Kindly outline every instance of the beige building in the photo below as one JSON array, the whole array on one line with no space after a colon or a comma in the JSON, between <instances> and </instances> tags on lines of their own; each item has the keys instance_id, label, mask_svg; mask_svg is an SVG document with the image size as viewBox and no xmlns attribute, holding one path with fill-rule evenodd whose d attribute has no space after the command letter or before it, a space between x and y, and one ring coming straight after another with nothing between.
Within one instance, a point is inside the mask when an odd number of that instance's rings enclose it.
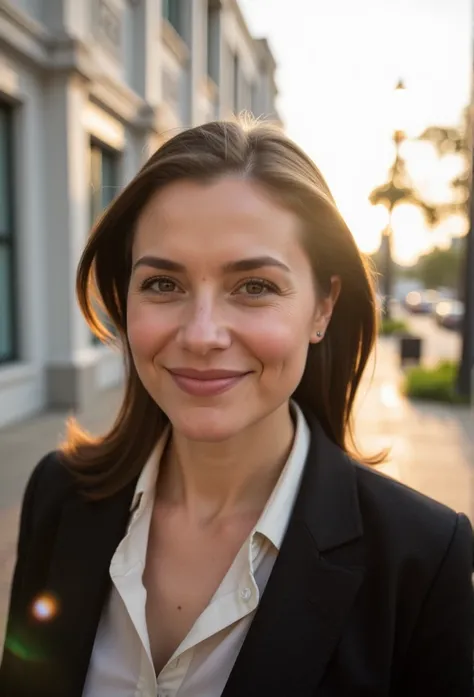
<instances>
[{"instance_id":1,"label":"beige building","mask_svg":"<svg viewBox=\"0 0 474 697\"><path fill-rule=\"evenodd\" d=\"M48 407L84 407L102 389L121 381L121 356L92 339L76 305L74 289L75 268L92 222L162 140L182 127L250 109L255 115L276 118L275 62L265 40L252 37L235 0L0 0L0 427Z\"/></svg>"}]
</instances>

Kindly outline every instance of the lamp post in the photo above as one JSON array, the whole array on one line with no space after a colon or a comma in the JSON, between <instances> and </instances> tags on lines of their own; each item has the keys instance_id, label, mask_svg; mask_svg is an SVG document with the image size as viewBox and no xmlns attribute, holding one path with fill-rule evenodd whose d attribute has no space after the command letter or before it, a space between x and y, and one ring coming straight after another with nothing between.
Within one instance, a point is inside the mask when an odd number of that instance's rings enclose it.
<instances>
[{"instance_id":1,"label":"lamp post","mask_svg":"<svg viewBox=\"0 0 474 697\"><path fill-rule=\"evenodd\" d=\"M469 229L465 240L464 279L464 315L462 333L462 352L457 384L459 395L472 400L474 391L474 229L474 196L471 188L469 212ZM474 160L471 166L474 167Z\"/></svg>"},{"instance_id":2,"label":"lamp post","mask_svg":"<svg viewBox=\"0 0 474 697\"><path fill-rule=\"evenodd\" d=\"M381 250L383 277L383 289L382 310L384 318L390 318L391 312L390 300L392 296L393 274L392 248L393 234L393 213L396 201L392 200L389 205L389 218L387 226L382 233ZM390 183L392 190L398 185L402 186L404 182L399 182L401 159L400 152L401 146L405 139L405 134L401 127L403 114L401 106L405 96L406 90L404 82L400 79L395 88L395 98L394 102L396 126L393 132L392 139L395 149L395 157L393 165L391 169L391 178Z\"/></svg>"},{"instance_id":3,"label":"lamp post","mask_svg":"<svg viewBox=\"0 0 474 697\"><path fill-rule=\"evenodd\" d=\"M469 399L474 406L474 73L471 73L471 102L468 114L467 125L467 137L470 162L470 181L468 214L469 224L467 235L465 241L464 272L463 285L464 315L462 329L462 351L457 380L457 391L463 397Z\"/></svg>"}]
</instances>

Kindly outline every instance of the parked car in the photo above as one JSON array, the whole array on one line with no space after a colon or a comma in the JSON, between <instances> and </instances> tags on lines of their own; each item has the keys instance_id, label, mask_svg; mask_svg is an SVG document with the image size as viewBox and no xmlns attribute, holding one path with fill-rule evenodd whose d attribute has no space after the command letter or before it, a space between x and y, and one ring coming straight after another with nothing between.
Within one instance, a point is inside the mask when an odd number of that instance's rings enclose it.
<instances>
[{"instance_id":1,"label":"parked car","mask_svg":"<svg viewBox=\"0 0 474 697\"><path fill-rule=\"evenodd\" d=\"M408 311L418 314L430 314L434 311L437 304L440 300L440 296L438 292L434 290L426 290L422 291L413 291L408 294L405 299L405 306Z\"/></svg>"},{"instance_id":2,"label":"parked car","mask_svg":"<svg viewBox=\"0 0 474 697\"><path fill-rule=\"evenodd\" d=\"M448 329L457 330L461 329L464 316L464 305L461 301L455 300L446 300L438 303L435 312L435 319L437 324Z\"/></svg>"}]
</instances>

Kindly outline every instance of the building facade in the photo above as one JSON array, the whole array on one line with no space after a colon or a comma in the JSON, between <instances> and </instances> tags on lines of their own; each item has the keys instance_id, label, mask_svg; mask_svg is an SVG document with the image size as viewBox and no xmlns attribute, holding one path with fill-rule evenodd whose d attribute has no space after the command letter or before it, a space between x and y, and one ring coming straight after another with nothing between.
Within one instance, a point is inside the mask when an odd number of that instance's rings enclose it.
<instances>
[{"instance_id":1,"label":"building facade","mask_svg":"<svg viewBox=\"0 0 474 697\"><path fill-rule=\"evenodd\" d=\"M47 408L85 409L101 390L120 382L122 375L121 355L93 338L80 313L75 298L75 270L92 223L160 143L181 128L248 110L256 115L279 119L276 109L275 63L266 41L252 37L235 0L0 0L0 427Z\"/></svg>"}]
</instances>

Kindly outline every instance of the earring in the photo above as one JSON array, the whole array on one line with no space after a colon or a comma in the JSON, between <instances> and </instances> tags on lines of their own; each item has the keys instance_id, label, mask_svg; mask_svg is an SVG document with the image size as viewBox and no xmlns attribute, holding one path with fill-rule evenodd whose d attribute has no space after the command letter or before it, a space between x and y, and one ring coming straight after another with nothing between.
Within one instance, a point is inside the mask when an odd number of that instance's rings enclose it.
<instances>
[{"instance_id":1,"label":"earring","mask_svg":"<svg viewBox=\"0 0 474 697\"><path fill-rule=\"evenodd\" d=\"M316 335L317 335L318 338L321 338L322 337L322 333L321 331L317 331Z\"/></svg>"}]
</instances>

